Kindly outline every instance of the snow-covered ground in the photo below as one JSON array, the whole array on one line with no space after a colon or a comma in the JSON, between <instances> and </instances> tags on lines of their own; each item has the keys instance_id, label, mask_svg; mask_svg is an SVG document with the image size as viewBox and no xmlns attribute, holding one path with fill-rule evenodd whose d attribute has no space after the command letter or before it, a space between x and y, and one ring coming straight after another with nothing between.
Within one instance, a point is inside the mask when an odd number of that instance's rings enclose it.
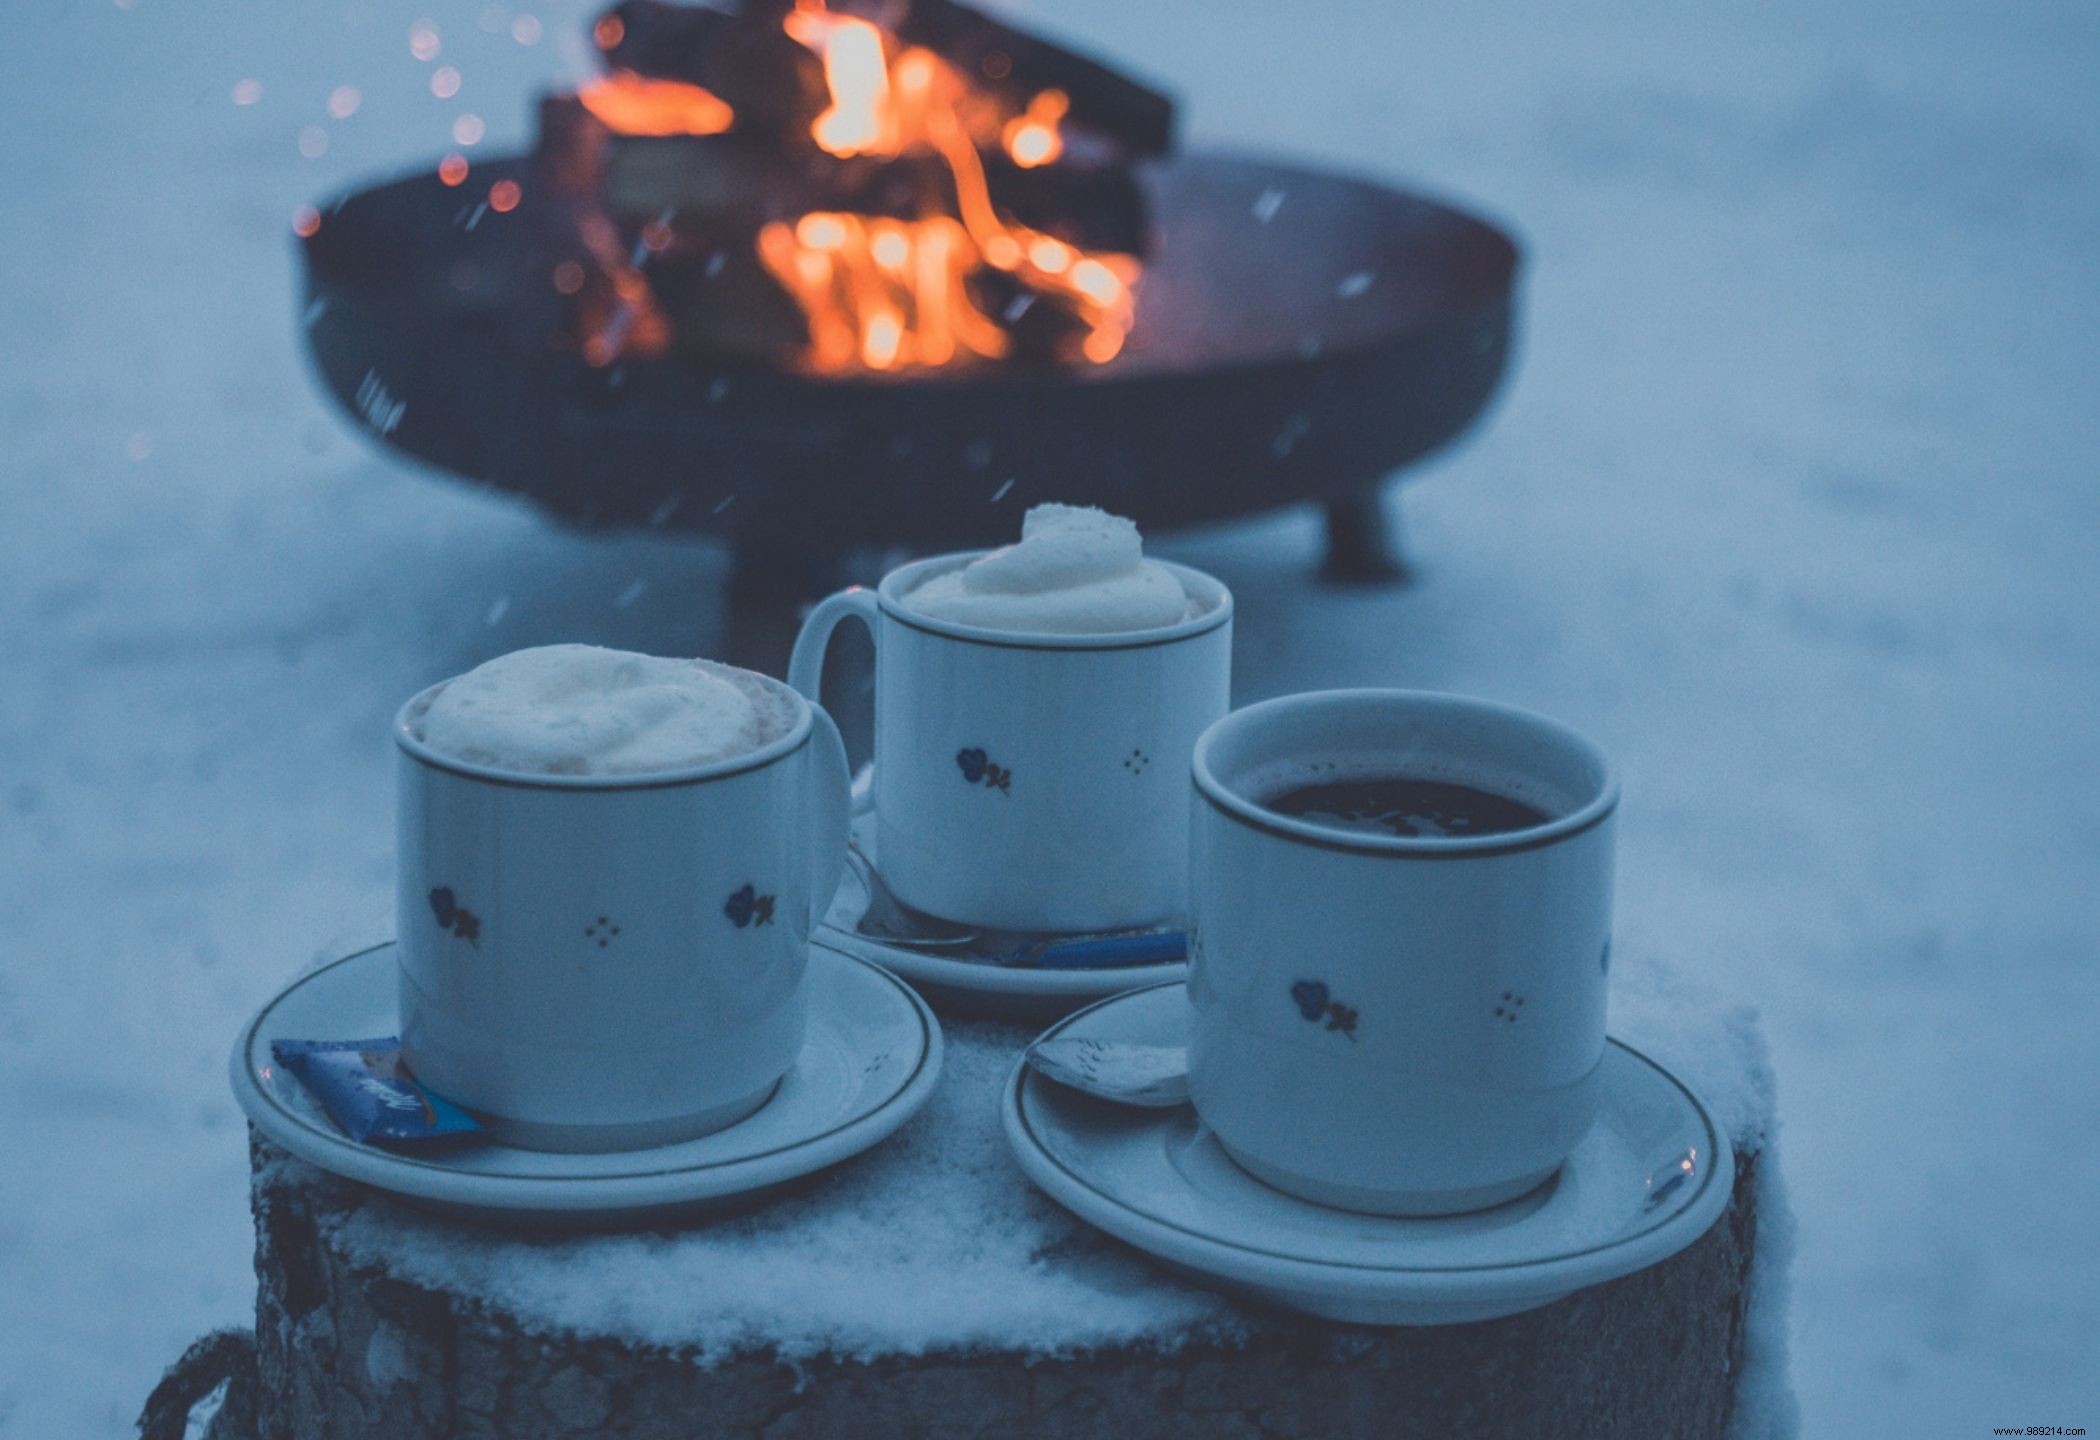
<instances>
[{"instance_id":1,"label":"snow-covered ground","mask_svg":"<svg viewBox=\"0 0 2100 1440\"><path fill-rule=\"evenodd\" d=\"M1026 8L1179 84L1197 136L1416 179L1506 216L1528 241L1525 354L1494 423L1405 492L1421 584L1398 592L1326 593L1307 582L1317 528L1295 515L1162 546L1225 577L1240 597L1239 697L1328 684L1401 683L1476 691L1554 711L1598 736L1624 765L1619 934L1762 1006L1780 1077L1784 1160L1801 1227L1792 1316L1796 1379L1810 1435L1986 1434L1990 1425L2100 1425L2100 1254L2089 1225L2099 1187L2100 595L2100 276L2099 10L2075 3L1662 5L1035 0ZM0 1433L57 1440L122 1431L160 1367L204 1327L242 1321L252 1297L242 1127L222 1077L233 1028L289 969L388 926L390 711L410 690L505 648L563 638L690 653L720 648L718 554L656 539L585 540L375 455L321 403L301 368L286 224L296 204L360 175L426 162L470 110L499 145L522 140L531 91L571 64L586 3L541 6L542 39L520 45L502 4L83 2L10 7L0 69L6 188L0 211L0 1315ZM415 18L434 20L444 52L428 64L408 53ZM430 95L436 64L462 71L456 99ZM339 85L360 90L354 115L328 116Z\"/></svg>"}]
</instances>

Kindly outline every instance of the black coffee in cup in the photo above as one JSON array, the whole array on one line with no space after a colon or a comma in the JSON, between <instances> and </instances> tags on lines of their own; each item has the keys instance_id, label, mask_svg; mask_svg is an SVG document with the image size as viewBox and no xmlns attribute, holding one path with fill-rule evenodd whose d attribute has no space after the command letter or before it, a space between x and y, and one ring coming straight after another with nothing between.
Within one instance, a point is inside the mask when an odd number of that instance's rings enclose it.
<instances>
[{"instance_id":1,"label":"black coffee in cup","mask_svg":"<svg viewBox=\"0 0 2100 1440\"><path fill-rule=\"evenodd\" d=\"M1530 804L1495 792L1445 780L1388 775L1329 780L1285 789L1260 797L1258 803L1275 813L1329 829L1383 836L1464 838L1513 832L1544 824L1550 816Z\"/></svg>"}]
</instances>

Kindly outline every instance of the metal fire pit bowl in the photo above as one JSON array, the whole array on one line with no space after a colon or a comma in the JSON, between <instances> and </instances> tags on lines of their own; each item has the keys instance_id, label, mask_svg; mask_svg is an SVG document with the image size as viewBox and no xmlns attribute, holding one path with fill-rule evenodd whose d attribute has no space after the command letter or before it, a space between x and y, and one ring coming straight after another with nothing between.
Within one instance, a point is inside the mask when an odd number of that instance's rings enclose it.
<instances>
[{"instance_id":1,"label":"metal fire pit bowl","mask_svg":"<svg viewBox=\"0 0 2100 1440\"><path fill-rule=\"evenodd\" d=\"M1458 436L1484 409L1505 369L1511 345L1517 248L1502 231L1452 208L1384 186L1249 159L1193 154L1157 164L1146 175L1159 242L1141 283L1137 323L1125 354L1103 366L837 378L681 358L593 366L555 339L561 314L528 182L519 207L501 215L479 203L495 180L528 180L525 160L477 162L468 186L451 190L429 173L359 192L324 210L319 231L305 241L308 341L320 377L360 425L392 447L471 480L521 494L572 525L682 528L725 535L749 555L837 554L854 547L952 548L1011 539L1019 507L1047 498L1103 505L1156 532L1312 500L1368 524L1373 534L1335 534L1340 569L1377 569L1383 556L1372 497L1386 477Z\"/></svg>"}]
</instances>

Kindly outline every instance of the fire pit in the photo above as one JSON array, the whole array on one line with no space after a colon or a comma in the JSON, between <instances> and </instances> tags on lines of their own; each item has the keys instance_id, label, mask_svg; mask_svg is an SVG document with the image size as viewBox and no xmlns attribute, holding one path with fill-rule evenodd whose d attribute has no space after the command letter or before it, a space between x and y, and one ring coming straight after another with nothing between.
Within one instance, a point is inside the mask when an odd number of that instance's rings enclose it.
<instances>
[{"instance_id":1,"label":"fire pit","mask_svg":"<svg viewBox=\"0 0 2100 1440\"><path fill-rule=\"evenodd\" d=\"M1331 564L1362 573L1387 564L1371 499L1387 476L1461 433L1490 399L1508 359L1517 255L1511 240L1481 220L1394 189L1260 160L1203 155L1163 157L1172 108L1088 61L1047 50L1057 87L986 110L993 136L982 161L939 120L892 124L889 155L839 157L842 82L821 36L806 38L833 95L815 123L791 107L758 148L727 119L664 122L660 102L706 99L704 52L635 43L701 11L629 1L597 27L619 86L546 102L538 157L463 162L352 195L306 218L307 337L324 383L374 436L453 473L522 494L575 525L702 529L730 537L744 554L819 556L866 544L930 548L982 544L1012 531L1010 508L1049 498L1105 505L1156 531L1314 499L1339 518ZM628 178L608 186L601 152L577 152L578 122L614 130ZM987 72L1035 42L996 28L1005 49L967 51ZM818 5L748 0L771 15L836 17ZM908 87L915 50L890 37L891 74ZM665 191L660 215L632 197L635 173ZM945 0L915 0L983 24L997 23ZM938 269L938 290L886 283ZM635 61L679 77L636 81ZM1003 204L971 211L972 186Z\"/></svg>"}]
</instances>

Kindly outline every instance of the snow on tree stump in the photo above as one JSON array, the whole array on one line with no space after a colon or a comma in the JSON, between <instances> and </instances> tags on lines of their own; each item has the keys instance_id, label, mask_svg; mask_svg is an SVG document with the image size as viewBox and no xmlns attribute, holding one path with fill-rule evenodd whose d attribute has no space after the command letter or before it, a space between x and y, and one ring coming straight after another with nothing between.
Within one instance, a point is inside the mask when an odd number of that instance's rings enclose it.
<instances>
[{"instance_id":1,"label":"snow on tree stump","mask_svg":"<svg viewBox=\"0 0 2100 1440\"><path fill-rule=\"evenodd\" d=\"M252 1406L259 1440L508 1440L877 1437L1383 1437L1770 1436L1792 1429L1781 1331L1789 1223L1768 1144L1772 1092L1754 1019L1693 1004L1656 975L1632 1005L1622 963L1613 1027L1698 1087L1736 1142L1738 1168L1730 1207L1698 1242L1656 1266L1515 1317L1446 1327L1365 1328L1254 1309L1175 1278L1035 1193L1004 1152L994 1101L1024 1033L951 1021L943 1086L925 1112L886 1144L762 1208L673 1231L534 1238L432 1217L294 1160L257 1136L252 1142L259 1287Z\"/></svg>"}]
</instances>

